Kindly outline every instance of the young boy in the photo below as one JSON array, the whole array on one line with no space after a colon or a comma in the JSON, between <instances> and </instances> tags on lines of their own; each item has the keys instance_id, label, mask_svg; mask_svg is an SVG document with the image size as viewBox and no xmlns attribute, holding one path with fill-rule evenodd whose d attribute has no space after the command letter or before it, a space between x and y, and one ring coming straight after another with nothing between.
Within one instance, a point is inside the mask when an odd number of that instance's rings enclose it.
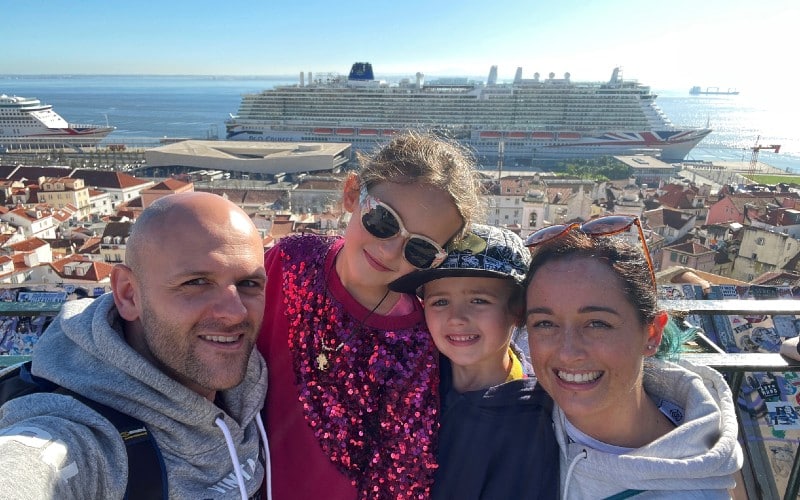
<instances>
[{"instance_id":1,"label":"young boy","mask_svg":"<svg viewBox=\"0 0 800 500\"><path fill-rule=\"evenodd\" d=\"M438 268L416 271L397 280L389 286L396 291L415 292L422 298L426 321L434 342L441 353L441 424L437 457L439 465L434 482L433 499L506 498L558 498L558 447L552 428L552 400L537 384L535 379L526 376L521 357L511 346L511 336L515 327L524 324L524 290L522 285L530 260L530 253L519 236L509 230L475 223L464 239L448 247L446 260Z\"/></svg>"}]
</instances>

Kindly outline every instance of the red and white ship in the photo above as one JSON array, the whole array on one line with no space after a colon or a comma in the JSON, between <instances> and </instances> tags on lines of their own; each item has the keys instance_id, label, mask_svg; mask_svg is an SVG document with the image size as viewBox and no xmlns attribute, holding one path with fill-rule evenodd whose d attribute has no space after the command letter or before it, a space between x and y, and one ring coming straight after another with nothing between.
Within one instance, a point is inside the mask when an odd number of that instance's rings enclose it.
<instances>
[{"instance_id":1,"label":"red and white ship","mask_svg":"<svg viewBox=\"0 0 800 500\"><path fill-rule=\"evenodd\" d=\"M42 150L68 148L75 149L94 147L104 138L116 128L112 127L69 123L52 109L51 105L41 103L38 99L2 94L0 98L0 150Z\"/></svg>"},{"instance_id":2,"label":"red and white ship","mask_svg":"<svg viewBox=\"0 0 800 500\"><path fill-rule=\"evenodd\" d=\"M227 138L232 140L350 142L355 149L372 149L402 129L419 129L440 132L457 139L473 149L482 165L495 165L501 153L506 165L530 165L537 161L644 153L659 154L663 161L681 161L711 130L674 127L656 103L657 94L634 80L623 80L619 67L615 68L608 82L573 82L568 72L560 79L552 73L544 79L537 72L532 79L523 79L520 67L512 83L497 83L497 67L492 67L487 82L474 82L462 77L426 82L423 74L392 84L374 79L371 63L355 63L347 79L336 74L309 74L307 82L302 72L298 84L282 86L243 96L238 113L227 121Z\"/></svg>"}]
</instances>

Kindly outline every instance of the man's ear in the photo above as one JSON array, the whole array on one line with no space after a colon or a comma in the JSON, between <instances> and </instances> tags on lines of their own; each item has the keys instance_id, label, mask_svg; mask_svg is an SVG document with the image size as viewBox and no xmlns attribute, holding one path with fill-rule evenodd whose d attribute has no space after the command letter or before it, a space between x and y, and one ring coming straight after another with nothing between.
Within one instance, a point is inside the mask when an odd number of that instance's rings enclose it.
<instances>
[{"instance_id":1,"label":"man's ear","mask_svg":"<svg viewBox=\"0 0 800 500\"><path fill-rule=\"evenodd\" d=\"M355 173L351 173L344 182L343 195L343 204L344 208L347 212L354 213L358 207L360 192L360 184L357 176Z\"/></svg>"},{"instance_id":2,"label":"man's ear","mask_svg":"<svg viewBox=\"0 0 800 500\"><path fill-rule=\"evenodd\" d=\"M116 264L112 270L111 275L111 286L115 304L120 316L127 321L134 321L138 319L140 315L140 305L139 284L131 269L127 266L123 264Z\"/></svg>"}]
</instances>

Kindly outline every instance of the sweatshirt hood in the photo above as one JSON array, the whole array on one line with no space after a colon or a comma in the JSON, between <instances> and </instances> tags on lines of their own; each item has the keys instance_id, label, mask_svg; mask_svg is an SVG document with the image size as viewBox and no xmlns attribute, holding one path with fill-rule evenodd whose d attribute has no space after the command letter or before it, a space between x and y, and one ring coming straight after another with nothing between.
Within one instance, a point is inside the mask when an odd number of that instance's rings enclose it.
<instances>
[{"instance_id":1,"label":"sweatshirt hood","mask_svg":"<svg viewBox=\"0 0 800 500\"><path fill-rule=\"evenodd\" d=\"M159 446L172 451L177 455L190 456L212 452L221 446L227 458L227 454L216 419L221 417L237 443L245 440L245 428L252 424L263 405L267 382L267 371L263 359L254 349L249 359L244 380L235 388L217 393L226 411L192 391L159 370L127 344L122 335L121 320L114 306L113 297L110 293L95 299L85 299L66 302L60 314L35 346L32 372L71 390L87 396L146 422L151 429L157 433Z\"/></svg>"},{"instance_id":2,"label":"sweatshirt hood","mask_svg":"<svg viewBox=\"0 0 800 500\"><path fill-rule=\"evenodd\" d=\"M656 490L678 491L683 490L724 490L734 486L733 474L742 467L743 457L737 438L738 426L731 392L723 377L713 369L683 361L672 363L649 358L645 363L643 383L647 394L657 403L663 399L683 410L683 418L674 430L645 446L620 455L598 451L570 441L565 433L565 414L557 407L554 413L557 437L562 450L562 483L566 482L570 498L593 498L609 496L627 490L651 491Z\"/></svg>"}]
</instances>

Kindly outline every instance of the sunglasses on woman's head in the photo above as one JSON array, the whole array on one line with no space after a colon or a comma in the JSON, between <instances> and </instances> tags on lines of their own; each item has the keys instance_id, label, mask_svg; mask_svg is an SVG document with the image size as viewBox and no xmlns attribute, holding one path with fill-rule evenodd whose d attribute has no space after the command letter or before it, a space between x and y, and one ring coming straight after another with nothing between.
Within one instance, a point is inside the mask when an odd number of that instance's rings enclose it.
<instances>
[{"instance_id":1,"label":"sunglasses on woman's head","mask_svg":"<svg viewBox=\"0 0 800 500\"><path fill-rule=\"evenodd\" d=\"M560 224L546 227L533 232L527 237L525 245L530 248L562 236L575 229L588 236L593 237L609 236L628 231L633 225L637 227L643 248L643 252L648 265L653 285L656 286L655 272L641 223L638 217L626 215L611 215L590 220L583 223Z\"/></svg>"},{"instance_id":2,"label":"sunglasses on woman's head","mask_svg":"<svg viewBox=\"0 0 800 500\"><path fill-rule=\"evenodd\" d=\"M400 217L391 207L369 194L366 187L362 187L360 193L361 221L364 228L373 236L379 239L389 239L398 236L404 238L403 253L405 260L418 269L434 268L441 264L447 256L447 252L438 244L426 236L408 232L404 226Z\"/></svg>"}]
</instances>

